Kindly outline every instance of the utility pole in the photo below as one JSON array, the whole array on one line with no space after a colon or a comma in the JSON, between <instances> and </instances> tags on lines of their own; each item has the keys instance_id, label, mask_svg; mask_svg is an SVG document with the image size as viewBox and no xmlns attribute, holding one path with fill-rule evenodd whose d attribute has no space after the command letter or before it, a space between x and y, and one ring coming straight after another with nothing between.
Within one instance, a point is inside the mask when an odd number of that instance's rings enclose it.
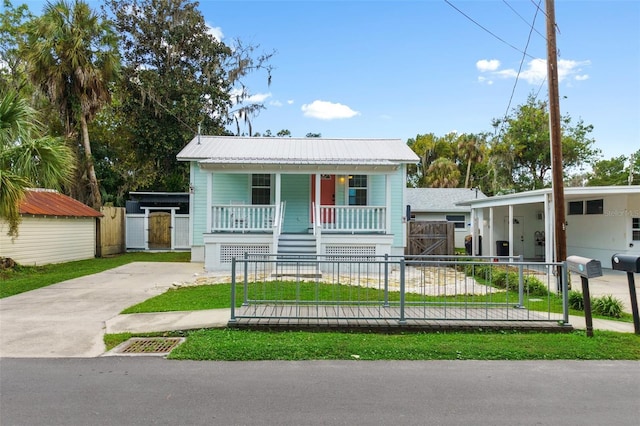
<instances>
[{"instance_id":1,"label":"utility pole","mask_svg":"<svg viewBox=\"0 0 640 426\"><path fill-rule=\"evenodd\" d=\"M555 11L554 0L546 0L547 64L549 95L550 141L552 164L552 189L554 202L556 255L555 262L565 261L567 256L566 249L566 226L563 175L562 147L561 136L558 80L557 61L556 32Z\"/></svg>"}]
</instances>

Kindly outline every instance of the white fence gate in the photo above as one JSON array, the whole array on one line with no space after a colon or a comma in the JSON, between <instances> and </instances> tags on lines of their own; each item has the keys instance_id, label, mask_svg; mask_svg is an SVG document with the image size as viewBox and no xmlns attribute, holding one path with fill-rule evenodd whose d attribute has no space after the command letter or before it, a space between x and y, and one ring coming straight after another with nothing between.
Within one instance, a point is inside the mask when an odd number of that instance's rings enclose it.
<instances>
[{"instance_id":1,"label":"white fence gate","mask_svg":"<svg viewBox=\"0 0 640 426\"><path fill-rule=\"evenodd\" d=\"M149 250L149 218L148 213L140 214L126 214L126 246L127 250ZM189 228L190 218L188 214L178 214L172 213L171 228L171 250L190 249Z\"/></svg>"}]
</instances>

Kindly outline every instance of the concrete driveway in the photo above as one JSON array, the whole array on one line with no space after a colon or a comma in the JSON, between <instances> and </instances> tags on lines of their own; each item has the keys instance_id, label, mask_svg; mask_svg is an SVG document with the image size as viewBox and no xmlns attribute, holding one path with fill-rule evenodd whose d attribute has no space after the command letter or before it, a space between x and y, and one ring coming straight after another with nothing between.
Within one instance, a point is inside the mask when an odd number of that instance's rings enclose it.
<instances>
[{"instance_id":1,"label":"concrete driveway","mask_svg":"<svg viewBox=\"0 0 640 426\"><path fill-rule=\"evenodd\" d=\"M197 275L203 272L203 263L136 262L100 273L71 280L6 298L0 300L0 357L93 357L101 355L105 350L103 338L106 321L116 316L125 308L162 293L173 284L194 281Z\"/></svg>"}]
</instances>

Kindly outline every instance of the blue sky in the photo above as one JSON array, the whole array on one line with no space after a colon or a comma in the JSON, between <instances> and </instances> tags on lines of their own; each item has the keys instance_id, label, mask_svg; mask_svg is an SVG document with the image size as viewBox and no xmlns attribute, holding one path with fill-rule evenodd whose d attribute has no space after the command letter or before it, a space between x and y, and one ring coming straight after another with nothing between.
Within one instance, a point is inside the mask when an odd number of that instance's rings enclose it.
<instances>
[{"instance_id":1,"label":"blue sky","mask_svg":"<svg viewBox=\"0 0 640 426\"><path fill-rule=\"evenodd\" d=\"M538 93L541 99L547 99L544 0L536 16L537 0L449 1L469 17L464 16L445 1L204 1L201 9L209 25L222 32L222 41L238 38L276 51L272 84L268 88L264 78L252 80L251 90L268 106L253 122L254 131L290 129L293 136L303 136L309 132L321 133L323 137L396 137L404 140L425 133L471 132L492 131L491 120L504 116L507 111L525 102L529 93ZM640 1L561 1L556 1L556 19L560 32L557 37L559 53L561 113L594 126L593 137L606 158L630 153L640 148ZM514 90L525 47L527 55ZM531 22L535 25L527 48Z\"/></svg>"},{"instance_id":2,"label":"blue sky","mask_svg":"<svg viewBox=\"0 0 640 426\"><path fill-rule=\"evenodd\" d=\"M255 76L248 81L253 95L267 106L253 122L254 132L290 130L293 136L304 137L308 132L321 133L323 137L386 137L405 139L430 132L440 136L452 131L471 133L493 131L492 122L526 101L528 94L535 93L541 99L547 99L544 0L536 14L538 0L495 0L485 1L437 0L389 1L286 1L202 0L199 7L215 34L228 44L235 38L261 47L259 51L277 51L271 63L275 68L271 85L267 87L265 75ZM561 113L594 126L593 137L604 158L628 154L640 149L640 0L556 1L557 43L559 54ZM40 14L42 1L32 0L32 12Z\"/></svg>"}]
</instances>

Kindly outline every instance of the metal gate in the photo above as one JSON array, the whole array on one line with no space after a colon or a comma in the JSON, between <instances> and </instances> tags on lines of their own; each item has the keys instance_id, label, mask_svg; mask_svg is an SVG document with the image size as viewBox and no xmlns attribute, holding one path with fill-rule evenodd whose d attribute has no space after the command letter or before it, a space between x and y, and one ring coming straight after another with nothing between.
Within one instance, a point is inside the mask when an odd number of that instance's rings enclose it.
<instances>
[{"instance_id":1,"label":"metal gate","mask_svg":"<svg viewBox=\"0 0 640 426\"><path fill-rule=\"evenodd\" d=\"M431 255L453 255L455 246L455 231L453 222L439 221L410 221L408 224L408 243L404 254L410 256Z\"/></svg>"}]
</instances>

